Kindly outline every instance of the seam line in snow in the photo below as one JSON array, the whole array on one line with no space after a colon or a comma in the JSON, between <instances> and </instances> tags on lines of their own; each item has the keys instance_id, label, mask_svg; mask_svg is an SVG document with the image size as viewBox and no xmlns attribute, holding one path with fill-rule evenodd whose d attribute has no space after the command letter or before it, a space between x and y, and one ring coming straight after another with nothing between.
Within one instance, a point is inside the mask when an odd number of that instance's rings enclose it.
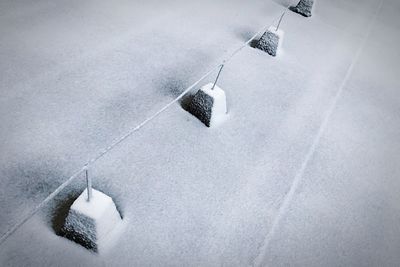
<instances>
[{"instance_id":1,"label":"seam line in snow","mask_svg":"<svg viewBox=\"0 0 400 267\"><path fill-rule=\"evenodd\" d=\"M305 171L317 148L335 108L354 69L359 60L360 57L371 34L372 28L383 5L384 0L381 0L377 8L376 8L368 25L366 33L355 55L339 88L322 122L310 148L309 149L301 166L294 178L289 190L284 199L282 204L279 209L277 214L274 219L272 225L263 242L258 254L252 263L252 266L263 266L262 264L267 252L269 245L277 230L280 223L287 212L299 185L304 175Z\"/></svg>"}]
</instances>

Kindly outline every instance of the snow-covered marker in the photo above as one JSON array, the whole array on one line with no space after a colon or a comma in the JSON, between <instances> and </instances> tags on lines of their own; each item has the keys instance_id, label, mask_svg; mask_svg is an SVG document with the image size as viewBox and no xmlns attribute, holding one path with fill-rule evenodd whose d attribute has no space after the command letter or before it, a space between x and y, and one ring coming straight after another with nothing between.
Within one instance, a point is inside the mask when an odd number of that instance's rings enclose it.
<instances>
[{"instance_id":1,"label":"snow-covered marker","mask_svg":"<svg viewBox=\"0 0 400 267\"><path fill-rule=\"evenodd\" d=\"M258 42L256 47L272 56L277 56L282 45L284 34L284 33L279 27L286 12L285 10L281 16L277 26L276 27L272 26L268 28L268 29L262 36Z\"/></svg>"},{"instance_id":2,"label":"snow-covered marker","mask_svg":"<svg viewBox=\"0 0 400 267\"><path fill-rule=\"evenodd\" d=\"M74 202L70 208L69 213L65 221L63 228L63 232L64 236L74 241L88 249L92 250L96 252L100 252L106 247L108 242L112 239L113 231L119 226L122 221L121 217L111 197L95 189L91 189L90 201L88 198L89 193L87 187Z\"/></svg>"},{"instance_id":3,"label":"snow-covered marker","mask_svg":"<svg viewBox=\"0 0 400 267\"><path fill-rule=\"evenodd\" d=\"M188 107L188 112L189 112L196 117L208 127L214 126L220 122L225 118L227 111L226 96L224 91L216 85L224 65L222 65L219 71L216 79L214 83L210 83L204 86L195 94Z\"/></svg>"},{"instance_id":4,"label":"snow-covered marker","mask_svg":"<svg viewBox=\"0 0 400 267\"><path fill-rule=\"evenodd\" d=\"M290 10L299 14L305 17L311 17L312 15L313 8L315 1L316 0L300 0L300 2L295 6L293 6L289 7Z\"/></svg>"}]
</instances>

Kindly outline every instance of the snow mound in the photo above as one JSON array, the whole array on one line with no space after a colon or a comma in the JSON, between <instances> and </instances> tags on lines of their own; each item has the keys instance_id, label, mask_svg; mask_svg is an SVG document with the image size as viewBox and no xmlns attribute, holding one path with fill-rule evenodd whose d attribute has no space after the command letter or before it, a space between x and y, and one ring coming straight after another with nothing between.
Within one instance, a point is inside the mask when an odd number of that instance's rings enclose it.
<instances>
[{"instance_id":1,"label":"snow mound","mask_svg":"<svg viewBox=\"0 0 400 267\"><path fill-rule=\"evenodd\" d=\"M312 11L314 3L315 0L300 0L300 2L295 6L291 6L289 9L293 11L306 17L311 17L312 15Z\"/></svg>"},{"instance_id":2,"label":"snow mound","mask_svg":"<svg viewBox=\"0 0 400 267\"><path fill-rule=\"evenodd\" d=\"M114 229L119 225L122 220L120 215L116 208L112 198L99 191L92 189L92 196L89 202L87 199L87 189L85 189L79 197L74 202L71 207L63 228L64 235L70 239L93 251L98 252L102 250L102 247L105 247Z\"/></svg>"},{"instance_id":3,"label":"snow mound","mask_svg":"<svg viewBox=\"0 0 400 267\"><path fill-rule=\"evenodd\" d=\"M270 55L272 56L276 56L281 48L284 35L283 31L279 29L277 29L273 26L271 26L262 36L258 42L257 47L257 48L266 52Z\"/></svg>"},{"instance_id":4,"label":"snow mound","mask_svg":"<svg viewBox=\"0 0 400 267\"><path fill-rule=\"evenodd\" d=\"M215 85L214 89L212 89L213 85L214 84L210 83L201 88L194 96L190 103L188 107L188 111L202 122L208 127L214 126L220 123L225 117L227 112L226 97L225 93L222 89Z\"/></svg>"}]
</instances>

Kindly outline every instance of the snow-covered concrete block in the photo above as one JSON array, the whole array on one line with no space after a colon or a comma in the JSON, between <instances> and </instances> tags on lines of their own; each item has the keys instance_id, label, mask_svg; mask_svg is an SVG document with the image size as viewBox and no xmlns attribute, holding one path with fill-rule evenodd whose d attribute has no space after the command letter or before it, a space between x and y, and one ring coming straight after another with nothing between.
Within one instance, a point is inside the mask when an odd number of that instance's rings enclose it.
<instances>
[{"instance_id":1,"label":"snow-covered concrete block","mask_svg":"<svg viewBox=\"0 0 400 267\"><path fill-rule=\"evenodd\" d=\"M87 248L97 252L101 251L103 246L104 248L113 231L119 224L122 220L120 215L116 208L112 198L99 191L92 189L92 195L90 201L87 200L87 188L75 201L70 208L70 209L63 228L64 234L66 237L78 243Z\"/></svg>"},{"instance_id":2,"label":"snow-covered concrete block","mask_svg":"<svg viewBox=\"0 0 400 267\"><path fill-rule=\"evenodd\" d=\"M306 17L308 17L312 16L312 13L315 0L300 0L300 2L295 6L291 6L289 9L293 11Z\"/></svg>"},{"instance_id":3,"label":"snow-covered concrete block","mask_svg":"<svg viewBox=\"0 0 400 267\"><path fill-rule=\"evenodd\" d=\"M225 118L227 111L226 97L225 93L222 89L215 85L214 89L212 89L213 85L214 84L210 83L201 88L194 96L190 103L188 107L188 111L202 122L208 127L212 127L220 122Z\"/></svg>"},{"instance_id":4,"label":"snow-covered concrete block","mask_svg":"<svg viewBox=\"0 0 400 267\"><path fill-rule=\"evenodd\" d=\"M271 26L262 36L260 39L257 44L257 48L262 50L266 52L270 55L272 56L276 56L281 48L283 40L284 35L283 31L273 26Z\"/></svg>"}]
</instances>

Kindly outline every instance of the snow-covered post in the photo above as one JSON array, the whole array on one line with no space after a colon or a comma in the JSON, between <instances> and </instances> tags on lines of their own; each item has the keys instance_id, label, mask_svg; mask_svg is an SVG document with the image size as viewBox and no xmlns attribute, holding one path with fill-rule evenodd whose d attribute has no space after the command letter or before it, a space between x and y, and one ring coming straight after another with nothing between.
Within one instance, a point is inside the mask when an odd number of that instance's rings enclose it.
<instances>
[{"instance_id":1,"label":"snow-covered post","mask_svg":"<svg viewBox=\"0 0 400 267\"><path fill-rule=\"evenodd\" d=\"M214 83L210 83L204 86L195 94L188 107L188 112L196 117L208 127L214 126L220 122L224 119L227 112L226 97L225 92L220 88L216 84L219 78L223 68L225 64L221 64L218 74Z\"/></svg>"},{"instance_id":2,"label":"snow-covered post","mask_svg":"<svg viewBox=\"0 0 400 267\"><path fill-rule=\"evenodd\" d=\"M284 16L286 13L286 11L282 13L282 14L276 27L271 26L268 29L262 36L258 42L256 47L272 56L276 56L278 54L281 47L284 35L284 32L281 30L279 28Z\"/></svg>"},{"instance_id":3,"label":"snow-covered post","mask_svg":"<svg viewBox=\"0 0 400 267\"><path fill-rule=\"evenodd\" d=\"M89 175L89 171L87 165L84 170L86 182L87 192L87 201L89 202L91 200L92 194L92 181L90 176Z\"/></svg>"},{"instance_id":4,"label":"snow-covered post","mask_svg":"<svg viewBox=\"0 0 400 267\"><path fill-rule=\"evenodd\" d=\"M122 221L122 217L117 209L113 199L102 192L92 188L92 180L89 171L89 166L85 166L83 170L86 180L86 188L73 203L66 218L62 229L65 237L70 239L93 251L99 252L107 247L107 243L110 239L115 229L119 226Z\"/></svg>"},{"instance_id":5,"label":"snow-covered post","mask_svg":"<svg viewBox=\"0 0 400 267\"><path fill-rule=\"evenodd\" d=\"M289 9L305 17L311 17L312 15L313 7L316 0L300 0L300 2L295 6L293 6L289 7Z\"/></svg>"}]
</instances>

